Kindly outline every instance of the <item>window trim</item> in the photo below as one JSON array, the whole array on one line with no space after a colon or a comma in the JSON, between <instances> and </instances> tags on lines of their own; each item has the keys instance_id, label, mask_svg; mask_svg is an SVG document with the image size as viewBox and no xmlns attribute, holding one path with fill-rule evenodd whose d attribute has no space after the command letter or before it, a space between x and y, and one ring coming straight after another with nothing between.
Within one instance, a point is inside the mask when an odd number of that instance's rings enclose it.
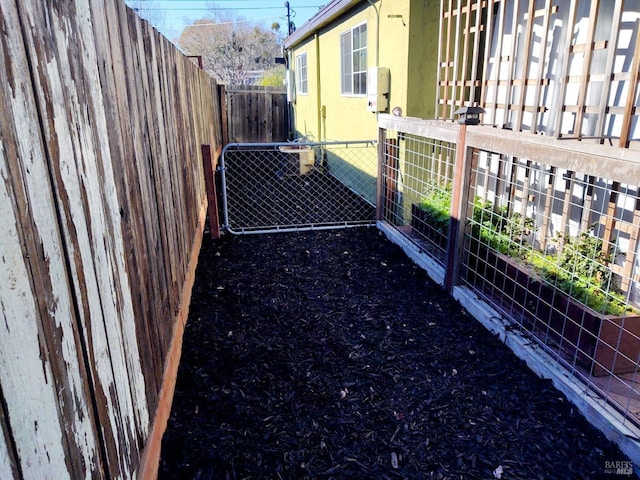
<instances>
[{"instance_id":1,"label":"window trim","mask_svg":"<svg viewBox=\"0 0 640 480\"><path fill-rule=\"evenodd\" d=\"M296 89L298 94L303 95L308 95L308 71L307 52L305 51L295 56L295 69L296 73L295 78ZM304 59L304 66L301 65L301 60Z\"/></svg>"},{"instance_id":2,"label":"window trim","mask_svg":"<svg viewBox=\"0 0 640 480\"><path fill-rule=\"evenodd\" d=\"M367 21L364 21L340 33L340 92L342 96L359 98L367 96L368 47L369 42ZM366 36L365 46L354 50L353 45L354 31L359 31L364 25ZM354 54L364 52L364 69L355 71L354 68ZM363 91L355 93L356 87L356 75L360 76L363 88ZM345 55L345 40L348 39L348 55ZM345 87L348 81L350 83L348 91ZM346 65L350 71L345 73Z\"/></svg>"}]
</instances>

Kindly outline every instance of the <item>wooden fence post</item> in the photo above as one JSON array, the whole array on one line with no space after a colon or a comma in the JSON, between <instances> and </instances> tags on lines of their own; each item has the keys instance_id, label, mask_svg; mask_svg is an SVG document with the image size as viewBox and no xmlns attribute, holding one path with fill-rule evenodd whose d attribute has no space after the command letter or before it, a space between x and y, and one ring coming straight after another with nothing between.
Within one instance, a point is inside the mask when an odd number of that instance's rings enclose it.
<instances>
[{"instance_id":1,"label":"wooden fence post","mask_svg":"<svg viewBox=\"0 0 640 480\"><path fill-rule=\"evenodd\" d=\"M220 115L222 142L223 147L229 143L229 127L228 123L227 100L227 93L225 85L218 85L218 94L220 109Z\"/></svg>"},{"instance_id":2,"label":"wooden fence post","mask_svg":"<svg viewBox=\"0 0 640 480\"><path fill-rule=\"evenodd\" d=\"M376 220L381 221L383 218L383 213L385 202L385 187L383 177L385 173L385 160L387 155L386 148L386 130L382 128L378 128L378 169L376 179L377 200L376 203Z\"/></svg>"},{"instance_id":3,"label":"wooden fence post","mask_svg":"<svg viewBox=\"0 0 640 480\"><path fill-rule=\"evenodd\" d=\"M469 193L471 186L471 170L473 150L466 147L466 135L467 125L460 125L457 144L451 200L451 214L444 285L446 290L451 293L458 281L463 249L465 222L466 218Z\"/></svg>"},{"instance_id":4,"label":"wooden fence post","mask_svg":"<svg viewBox=\"0 0 640 480\"><path fill-rule=\"evenodd\" d=\"M396 212L398 208L397 202L398 168L398 139L387 139L388 144L384 150L384 166L386 173L385 181L383 187L383 193L385 201L383 208L383 219L391 223L397 222L396 216Z\"/></svg>"},{"instance_id":5,"label":"wooden fence post","mask_svg":"<svg viewBox=\"0 0 640 480\"><path fill-rule=\"evenodd\" d=\"M208 203L208 211L210 235L212 239L216 239L220 237L216 186L214 175L215 170L214 163L211 153L211 146L208 144L201 145L203 165L205 180Z\"/></svg>"}]
</instances>

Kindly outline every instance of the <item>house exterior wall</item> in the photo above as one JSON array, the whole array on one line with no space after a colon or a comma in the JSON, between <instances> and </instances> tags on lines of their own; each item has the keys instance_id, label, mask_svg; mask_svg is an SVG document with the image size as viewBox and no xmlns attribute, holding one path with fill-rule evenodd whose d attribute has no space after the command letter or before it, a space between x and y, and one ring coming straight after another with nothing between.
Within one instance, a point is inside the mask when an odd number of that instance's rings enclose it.
<instances>
[{"instance_id":1,"label":"house exterior wall","mask_svg":"<svg viewBox=\"0 0 640 480\"><path fill-rule=\"evenodd\" d=\"M321 133L319 130L318 111L319 111L318 94L320 87L318 80L318 59L317 50L318 40L315 35L308 38L295 49L291 51L290 62L291 66L295 66L296 57L305 53L307 57L308 88L306 95L296 91L293 106L294 138L305 137L310 140L319 140Z\"/></svg>"},{"instance_id":2,"label":"house exterior wall","mask_svg":"<svg viewBox=\"0 0 640 480\"><path fill-rule=\"evenodd\" d=\"M404 115L432 118L435 112L436 72L432 66L437 60L439 1L397 0L392 2L376 2L373 6L364 1L353 7L346 8L342 14L330 23L317 29L308 36L288 45L290 68L295 69L295 58L303 52L307 54L308 94L296 93L293 109L294 137L303 137L316 141L373 139L377 137L377 115L367 109L368 99L366 95L341 95L341 57L340 40L341 34L363 23L367 23L367 68L378 66L389 68L390 73L389 112L396 106L401 108Z\"/></svg>"},{"instance_id":3,"label":"house exterior wall","mask_svg":"<svg viewBox=\"0 0 640 480\"><path fill-rule=\"evenodd\" d=\"M440 1L436 0L412 1L409 16L409 33L407 55L408 66L407 73L407 107L404 111L406 116L430 119L435 118L436 110L436 102L435 97L436 93L439 31L439 23Z\"/></svg>"}]
</instances>

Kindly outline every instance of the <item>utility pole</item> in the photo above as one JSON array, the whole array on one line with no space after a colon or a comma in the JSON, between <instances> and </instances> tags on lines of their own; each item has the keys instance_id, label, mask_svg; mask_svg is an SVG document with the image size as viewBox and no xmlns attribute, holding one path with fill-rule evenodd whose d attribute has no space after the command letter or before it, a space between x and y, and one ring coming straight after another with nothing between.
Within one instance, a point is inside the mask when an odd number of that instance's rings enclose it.
<instances>
[{"instance_id":1,"label":"utility pole","mask_svg":"<svg viewBox=\"0 0 640 480\"><path fill-rule=\"evenodd\" d=\"M287 19L288 31L288 35L291 35L292 33L292 27L290 11L290 5L288 1L285 2L285 6L287 9Z\"/></svg>"}]
</instances>

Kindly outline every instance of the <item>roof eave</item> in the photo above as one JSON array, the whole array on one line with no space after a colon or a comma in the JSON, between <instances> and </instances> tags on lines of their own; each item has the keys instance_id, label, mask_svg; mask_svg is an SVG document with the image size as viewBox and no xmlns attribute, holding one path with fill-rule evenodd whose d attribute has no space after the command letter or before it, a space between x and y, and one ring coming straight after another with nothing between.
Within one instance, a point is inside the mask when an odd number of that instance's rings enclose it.
<instances>
[{"instance_id":1,"label":"roof eave","mask_svg":"<svg viewBox=\"0 0 640 480\"><path fill-rule=\"evenodd\" d=\"M340 16L352 7L366 0L333 0L319 11L319 12L284 40L284 48L287 49L299 43L319 30Z\"/></svg>"}]
</instances>

